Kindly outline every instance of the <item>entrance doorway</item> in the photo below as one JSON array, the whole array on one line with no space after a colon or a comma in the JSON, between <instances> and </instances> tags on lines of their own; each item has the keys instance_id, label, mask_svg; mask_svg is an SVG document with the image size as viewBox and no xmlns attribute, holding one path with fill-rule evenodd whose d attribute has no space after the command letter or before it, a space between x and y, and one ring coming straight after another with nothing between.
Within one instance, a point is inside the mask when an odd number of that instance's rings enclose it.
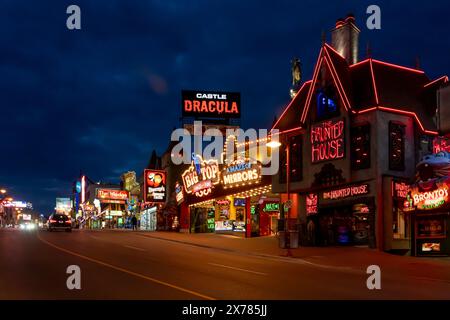
<instances>
[{"instance_id":1,"label":"entrance doorway","mask_svg":"<svg viewBox=\"0 0 450 320\"><path fill-rule=\"evenodd\" d=\"M339 245L369 245L369 233L368 206L364 204L358 204L356 205L350 205L332 208L324 208L319 210L319 214L309 218L315 226L315 244L320 246Z\"/></svg>"}]
</instances>

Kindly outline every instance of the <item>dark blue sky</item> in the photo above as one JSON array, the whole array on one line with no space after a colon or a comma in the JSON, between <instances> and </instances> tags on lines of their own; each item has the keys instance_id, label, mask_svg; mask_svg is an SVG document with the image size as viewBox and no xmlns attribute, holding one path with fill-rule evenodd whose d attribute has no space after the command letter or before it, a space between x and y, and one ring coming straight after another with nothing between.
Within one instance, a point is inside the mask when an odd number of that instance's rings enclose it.
<instances>
[{"instance_id":1,"label":"dark blue sky","mask_svg":"<svg viewBox=\"0 0 450 320\"><path fill-rule=\"evenodd\" d=\"M336 20L350 12L354 13L361 31L360 47L363 58L367 41L371 43L373 58L414 67L416 56L421 58L421 66L431 78L450 73L449 13L450 4L447 0L437 1L256 1L251 0L201 1L190 0L176 1L113 1L36 1L2 0L0 4L0 135L3 144L0 153L0 185L8 188L16 199L31 201L43 213L49 213L54 206L55 197L69 195L72 182L82 170L95 180L118 180L119 175L126 170L135 170L139 173L147 162L153 147L160 153L166 148L172 128L180 123L180 90L185 89L209 89L241 92L243 116L242 123L245 127L266 128L287 102L290 83L290 60L295 55L302 59L305 79L310 78L321 42L322 29L328 34ZM369 31L365 26L366 9L369 4L378 4L382 11L382 30ZM66 7L71 4L80 5L82 13L82 31L69 31L66 27Z\"/></svg>"}]
</instances>

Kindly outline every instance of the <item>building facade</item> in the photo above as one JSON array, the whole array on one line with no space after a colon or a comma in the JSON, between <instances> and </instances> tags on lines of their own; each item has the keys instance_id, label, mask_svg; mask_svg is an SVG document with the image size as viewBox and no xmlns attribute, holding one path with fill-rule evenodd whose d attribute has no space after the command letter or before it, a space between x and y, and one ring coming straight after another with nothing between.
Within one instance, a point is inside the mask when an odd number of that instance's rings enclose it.
<instances>
[{"instance_id":1,"label":"building facade","mask_svg":"<svg viewBox=\"0 0 450 320\"><path fill-rule=\"evenodd\" d=\"M272 128L273 134L279 134L283 153L289 147L290 172L286 172L287 156L281 156L280 173L272 178L272 192L287 195L286 181L289 177L292 203L292 216L297 220L303 244L311 245L365 245L387 251L409 251L411 246L412 218L404 209L405 191L415 178L416 166L422 157L433 152L433 140L438 134L436 115L437 103L436 94L438 89L448 81L445 76L433 82L422 70L396 65L370 58L358 61L358 31L353 16L343 20L339 20L332 32L332 45L324 43L320 50L312 79L305 82Z\"/></svg>"}]
</instances>

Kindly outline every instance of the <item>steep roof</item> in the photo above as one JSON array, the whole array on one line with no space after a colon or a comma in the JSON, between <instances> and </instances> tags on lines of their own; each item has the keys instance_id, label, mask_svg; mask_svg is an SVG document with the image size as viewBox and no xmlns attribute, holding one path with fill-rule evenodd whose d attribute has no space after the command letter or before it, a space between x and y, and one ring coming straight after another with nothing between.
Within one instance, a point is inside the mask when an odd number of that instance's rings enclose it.
<instances>
[{"instance_id":1,"label":"steep roof","mask_svg":"<svg viewBox=\"0 0 450 320\"><path fill-rule=\"evenodd\" d=\"M434 134L437 129L433 119L437 105L436 96L437 89L448 81L447 76L431 81L422 70L413 69L388 63L370 58L349 66L347 61L335 50L326 43L321 49L315 68L312 80L305 83L303 87L289 104L272 129L287 130L297 127L305 120L311 104L312 96L317 85L319 71L323 64L328 68L332 77L341 99L346 109L354 114L376 108L390 112L404 113L414 117L423 131ZM298 121L300 115L300 124Z\"/></svg>"},{"instance_id":2,"label":"steep roof","mask_svg":"<svg viewBox=\"0 0 450 320\"><path fill-rule=\"evenodd\" d=\"M276 122L274 123L273 127L281 131L285 131L286 130L295 128L300 126L300 115L302 108L305 103L308 92L312 81L308 81L304 83L295 96L288 105L283 112Z\"/></svg>"}]
</instances>

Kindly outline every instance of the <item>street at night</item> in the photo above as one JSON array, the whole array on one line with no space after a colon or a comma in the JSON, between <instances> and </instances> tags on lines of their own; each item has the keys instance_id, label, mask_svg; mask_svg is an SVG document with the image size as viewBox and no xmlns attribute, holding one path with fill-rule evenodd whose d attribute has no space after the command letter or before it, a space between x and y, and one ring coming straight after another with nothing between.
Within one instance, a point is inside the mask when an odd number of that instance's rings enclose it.
<instances>
[{"instance_id":1,"label":"street at night","mask_svg":"<svg viewBox=\"0 0 450 320\"><path fill-rule=\"evenodd\" d=\"M332 319L376 315L409 320L408 312L427 320L433 314L447 309L450 298L450 82L449 1L325 0L320 1L198 0L17 1L3 0L0 4L0 282L0 310L29 311L46 316L89 315L93 318L134 317L173 319L233 318L292 319L314 319L328 313Z\"/></svg>"},{"instance_id":2,"label":"street at night","mask_svg":"<svg viewBox=\"0 0 450 320\"><path fill-rule=\"evenodd\" d=\"M10 277L2 277L0 299L180 299L184 300L197 299L253 300L270 299L450 299L450 261L418 261L382 254L373 254L372 262L382 267L382 291L368 290L366 286L366 268L361 261L348 260L352 255L344 252L343 248L332 248L340 253L327 254L332 257L324 258L322 250L298 252L304 258L287 258L276 255L276 251L269 253L249 253L247 248L234 245L235 250L211 246L211 237L222 238L216 234L187 244L185 238L168 238L163 235L114 231L105 232L83 231L52 233L44 232L32 233L16 231L5 231L0 233L1 252L0 273L14 275ZM67 277L66 270L69 265L80 265L82 278L81 290L67 290L66 283ZM225 237L228 242L241 242L247 240ZM14 243L14 251L7 250L10 243ZM276 249L276 243L272 241L268 247ZM256 242L248 245L268 245Z\"/></svg>"}]
</instances>

